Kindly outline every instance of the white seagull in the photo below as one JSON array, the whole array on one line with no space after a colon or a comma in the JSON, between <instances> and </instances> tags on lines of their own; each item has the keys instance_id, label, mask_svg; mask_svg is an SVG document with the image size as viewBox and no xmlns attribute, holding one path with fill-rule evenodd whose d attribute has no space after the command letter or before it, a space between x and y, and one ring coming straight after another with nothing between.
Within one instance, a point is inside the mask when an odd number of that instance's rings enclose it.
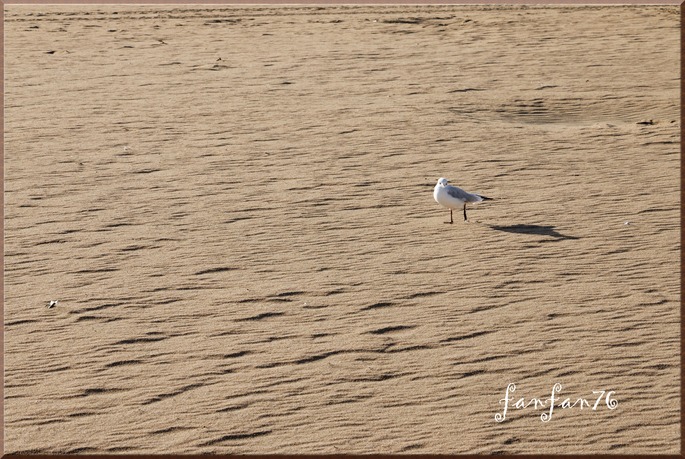
<instances>
[{"instance_id":1,"label":"white seagull","mask_svg":"<svg viewBox=\"0 0 685 459\"><path fill-rule=\"evenodd\" d=\"M450 209L450 221L445 223L453 224L452 211L456 209L463 209L464 215L464 221L467 221L466 210L466 203L477 203L486 200L493 200L491 198L467 192L457 187L448 184L448 180L444 178L440 178L435 186L433 195L436 202L437 202L441 205Z\"/></svg>"},{"instance_id":2,"label":"white seagull","mask_svg":"<svg viewBox=\"0 0 685 459\"><path fill-rule=\"evenodd\" d=\"M52 300L48 303L47 308L49 309L55 307L57 305L59 301L57 300Z\"/></svg>"}]
</instances>

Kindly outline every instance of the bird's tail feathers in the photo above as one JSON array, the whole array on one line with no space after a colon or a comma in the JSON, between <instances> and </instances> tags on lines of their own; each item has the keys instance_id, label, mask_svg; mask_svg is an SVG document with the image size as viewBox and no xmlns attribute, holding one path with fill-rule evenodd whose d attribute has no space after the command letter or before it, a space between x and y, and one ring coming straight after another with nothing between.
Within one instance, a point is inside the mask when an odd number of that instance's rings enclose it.
<instances>
[{"instance_id":1,"label":"bird's tail feathers","mask_svg":"<svg viewBox=\"0 0 685 459\"><path fill-rule=\"evenodd\" d=\"M492 198L480 195L478 196L483 200L495 200Z\"/></svg>"}]
</instances>

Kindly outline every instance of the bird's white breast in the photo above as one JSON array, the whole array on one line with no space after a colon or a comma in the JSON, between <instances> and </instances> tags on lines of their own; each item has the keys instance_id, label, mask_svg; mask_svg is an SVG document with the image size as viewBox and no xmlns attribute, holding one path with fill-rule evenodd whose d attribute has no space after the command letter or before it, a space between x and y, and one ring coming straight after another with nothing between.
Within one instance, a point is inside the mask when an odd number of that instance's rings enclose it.
<instances>
[{"instance_id":1,"label":"bird's white breast","mask_svg":"<svg viewBox=\"0 0 685 459\"><path fill-rule=\"evenodd\" d=\"M464 201L453 197L448 194L446 189L438 185L434 189L434 199L441 205L448 208L455 209L461 209L464 205Z\"/></svg>"}]
</instances>

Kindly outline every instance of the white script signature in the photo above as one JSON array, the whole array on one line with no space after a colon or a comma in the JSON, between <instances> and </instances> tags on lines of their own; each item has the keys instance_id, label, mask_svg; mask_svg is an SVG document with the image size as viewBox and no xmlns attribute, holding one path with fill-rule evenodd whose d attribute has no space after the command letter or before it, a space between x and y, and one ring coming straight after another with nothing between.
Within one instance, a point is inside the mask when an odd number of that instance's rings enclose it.
<instances>
[{"instance_id":1,"label":"white script signature","mask_svg":"<svg viewBox=\"0 0 685 459\"><path fill-rule=\"evenodd\" d=\"M553 413L555 408L568 409L572 409L577 407L582 410L585 407L595 411L605 405L610 410L616 409L618 405L618 400L611 397L616 391L596 390L592 391L593 395L589 401L585 398L577 398L573 403L569 397L562 400L560 393L562 389L562 384L556 383L553 385L550 397L545 399L537 398L531 398L527 400L523 397L515 399L513 395L517 386L513 383L509 383L506 388L505 397L499 400L500 405L504 404L503 412L495 414L495 422L504 422L511 406L517 410L532 407L536 410L542 408L546 410L540 415L541 422L548 422L552 419Z\"/></svg>"}]
</instances>

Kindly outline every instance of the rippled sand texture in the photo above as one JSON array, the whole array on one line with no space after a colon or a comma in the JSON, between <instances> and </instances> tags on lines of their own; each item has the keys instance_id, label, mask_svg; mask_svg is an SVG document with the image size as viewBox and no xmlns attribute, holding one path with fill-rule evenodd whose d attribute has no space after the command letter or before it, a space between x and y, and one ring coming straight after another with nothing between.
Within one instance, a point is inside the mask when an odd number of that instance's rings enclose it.
<instances>
[{"instance_id":1,"label":"rippled sand texture","mask_svg":"<svg viewBox=\"0 0 685 459\"><path fill-rule=\"evenodd\" d=\"M262 7L154 7L6 6L6 301L6 452L92 453L560 453L564 452L677 453L679 442L679 194L678 7L571 7L533 8L429 6L290 8ZM618 408L556 409L550 422L541 423L542 408L510 409L504 423L495 423L507 383L517 383L516 396L548 398L554 383L561 383L564 397L594 399L592 390L614 390ZM471 223L444 224L450 215L432 200L432 187L440 176L494 199L470 211Z\"/></svg>"}]
</instances>

